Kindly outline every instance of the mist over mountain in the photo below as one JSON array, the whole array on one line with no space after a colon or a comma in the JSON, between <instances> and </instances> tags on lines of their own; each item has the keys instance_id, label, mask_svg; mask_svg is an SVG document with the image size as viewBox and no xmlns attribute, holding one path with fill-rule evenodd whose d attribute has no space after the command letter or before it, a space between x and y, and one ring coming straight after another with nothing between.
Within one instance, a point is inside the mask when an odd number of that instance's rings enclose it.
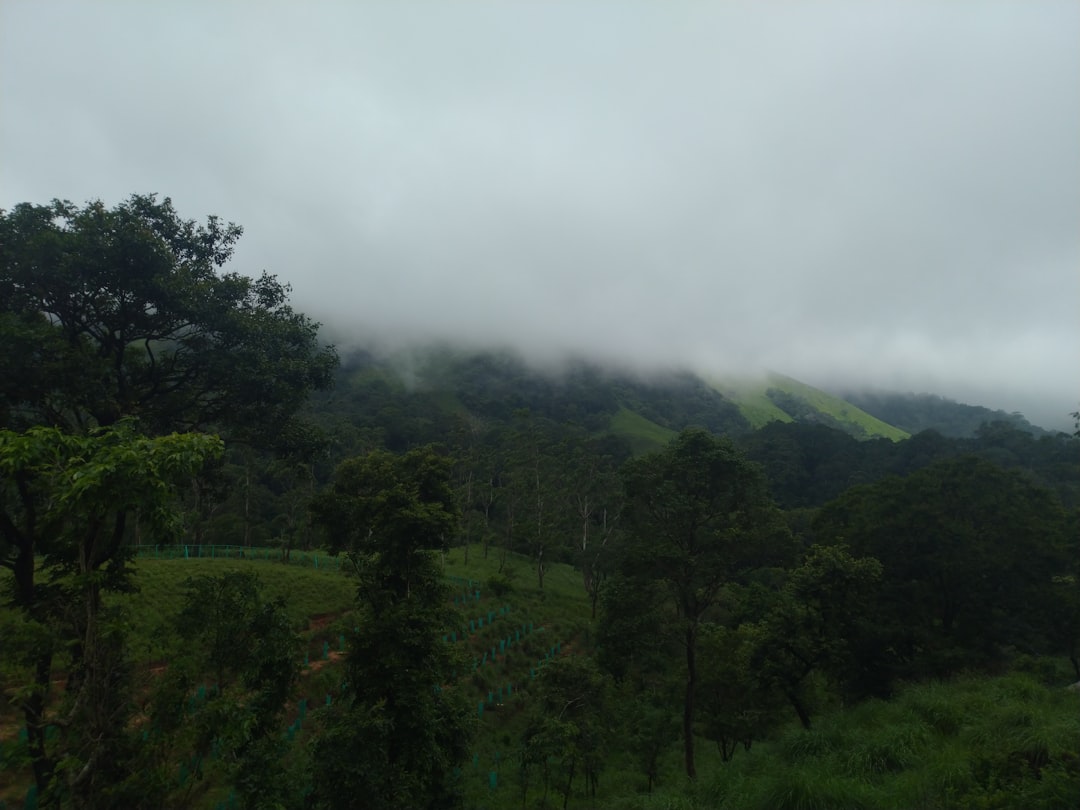
<instances>
[{"instance_id":1,"label":"mist over mountain","mask_svg":"<svg viewBox=\"0 0 1080 810\"><path fill-rule=\"evenodd\" d=\"M5 156L0 207L59 198L115 204L135 191L168 194L184 217L219 216L246 228L229 269L253 276L265 269L292 284L296 307L323 322L343 349L376 340L395 348L445 341L467 349L511 348L548 367L575 355L629 369L688 368L709 377L772 370L820 388L926 391L1064 428L1079 404L1080 218L1080 5L1070 2L1011 3L843 2L778 9L769 4L437 3L418 10L399 3L90 3L44 0L0 4L0 152ZM91 64L94 82L72 82Z\"/></svg>"},{"instance_id":2,"label":"mist over mountain","mask_svg":"<svg viewBox=\"0 0 1080 810\"><path fill-rule=\"evenodd\" d=\"M837 393L845 399L863 410L910 433L916 433L928 429L936 430L946 436L969 438L975 436L981 427L989 423L1004 422L1037 436L1052 432L1033 424L1019 412L1012 413L958 402L934 394L855 390Z\"/></svg>"},{"instance_id":3,"label":"mist over mountain","mask_svg":"<svg viewBox=\"0 0 1080 810\"><path fill-rule=\"evenodd\" d=\"M674 432L689 426L704 427L716 433L739 436L773 422L812 424L837 429L857 439L887 438L896 442L927 429L952 437L972 438L988 424L1000 422L1037 437L1053 432L1033 424L1020 414L960 403L936 395L826 391L785 375L702 375L689 368L673 366L646 368L574 357L534 357L512 350L465 349L442 343L391 349L386 344L343 350L341 380L346 389L363 379L386 391L388 385L420 400L431 398L426 407L470 413L479 418L510 419L515 412L528 411L541 418L581 424L594 431L615 428L646 450L664 443ZM645 442L639 432L651 434Z\"/></svg>"}]
</instances>

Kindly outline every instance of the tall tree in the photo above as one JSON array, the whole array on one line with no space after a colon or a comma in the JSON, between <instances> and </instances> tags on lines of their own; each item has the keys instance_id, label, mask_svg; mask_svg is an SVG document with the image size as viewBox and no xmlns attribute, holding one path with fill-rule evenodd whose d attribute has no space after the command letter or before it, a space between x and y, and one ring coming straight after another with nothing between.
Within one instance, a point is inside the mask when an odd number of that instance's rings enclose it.
<instances>
[{"instance_id":1,"label":"tall tree","mask_svg":"<svg viewBox=\"0 0 1080 810\"><path fill-rule=\"evenodd\" d=\"M787 552L787 534L782 518L767 494L764 476L728 442L697 428L682 432L664 451L633 460L624 465L625 503L622 528L627 538L621 568L632 578L661 581L677 608L685 657L686 680L683 707L683 734L685 765L688 776L696 776L694 749L695 698L698 686L698 633L707 613L718 605L726 585L737 581L750 570L772 563Z\"/></svg>"},{"instance_id":2,"label":"tall tree","mask_svg":"<svg viewBox=\"0 0 1080 810\"><path fill-rule=\"evenodd\" d=\"M221 270L232 254L242 228L210 216L204 226L179 217L168 198L159 202L154 195L134 195L112 210L97 201L81 207L60 200L47 205L20 204L0 216L0 336L14 355L0 380L0 412L9 427L48 424L75 431L113 423L123 416L138 415L145 430L156 433L178 430L210 430L264 444L288 435L294 415L312 390L329 386L336 359L333 348L319 345L317 324L288 306L289 287L266 273L256 279Z\"/></svg>"},{"instance_id":3,"label":"tall tree","mask_svg":"<svg viewBox=\"0 0 1080 810\"><path fill-rule=\"evenodd\" d=\"M791 705L805 729L811 726L811 713L805 693L807 680L815 671L861 690L869 686L866 681L872 679L876 656L868 653L866 640L875 636L867 626L881 574L881 564L874 558L854 558L841 546L815 546L811 548L801 566L791 571L762 622L740 626L749 651L749 670L755 681L769 690L777 690Z\"/></svg>"},{"instance_id":4,"label":"tall tree","mask_svg":"<svg viewBox=\"0 0 1080 810\"><path fill-rule=\"evenodd\" d=\"M105 591L130 589L125 540L130 515L137 513L147 529L166 537L175 527L173 485L185 480L207 459L222 452L218 438L195 433L151 438L140 436L128 421L84 435L68 435L55 428L35 427L23 433L0 430L0 563L14 571L14 601L28 622L41 629L35 644L17 651L5 649L5 655L20 656L31 675L20 695L36 783L43 800L66 792L76 806L102 806L101 795L109 786L99 775L101 768L118 759L117 748L130 718L129 696L125 691L123 639L107 622L102 599ZM49 705L53 655L63 644L72 655L67 694L58 707ZM59 786L53 784L59 762L63 762L65 778ZM49 744L48 728L60 729L58 740ZM40 559L22 552L27 548L40 552ZM34 579L39 568L45 582Z\"/></svg>"},{"instance_id":5,"label":"tall tree","mask_svg":"<svg viewBox=\"0 0 1080 810\"><path fill-rule=\"evenodd\" d=\"M215 431L230 439L263 446L290 446L300 433L294 417L311 390L330 385L337 354L318 340L318 325L288 306L289 288L267 274L255 279L223 271L242 229L211 216L204 226L181 218L167 198L159 202L154 195L135 195L112 209L97 201L81 207L60 200L44 206L24 203L0 214L0 339L6 347L0 373L0 428L19 430L46 424L73 436L88 436L132 416L140 433L157 437L176 431ZM14 571L18 604L30 616L41 616L50 594L35 578L35 557L52 557L61 539L38 518L51 503L51 493L31 481L42 477L25 469L6 481L0 521L0 564ZM107 541L85 540L90 569L116 572L115 586L124 587L125 540L137 511L142 524L147 511L126 497L98 504L112 509L79 527L86 537L97 537L107 523L112 533ZM43 651L36 668L39 691L50 681L51 657ZM52 773L38 747L36 769L42 789ZM95 654L91 648L75 646L75 670ZM96 597L87 591L86 611L96 611Z\"/></svg>"},{"instance_id":6,"label":"tall tree","mask_svg":"<svg viewBox=\"0 0 1080 810\"><path fill-rule=\"evenodd\" d=\"M1055 614L1045 602L1054 598L1053 577L1066 574L1078 551L1075 537L1069 537L1066 513L1052 493L1032 485L1026 478L978 458L965 457L939 462L904 478L891 478L871 486L857 487L822 509L813 527L818 538L846 541L854 554L876 557L883 567L878 601L889 619L882 629L892 634L888 647L895 652L896 676L911 677L945 673L994 661L1007 645L1036 653L1045 642L1047 618Z\"/></svg>"},{"instance_id":7,"label":"tall tree","mask_svg":"<svg viewBox=\"0 0 1080 810\"><path fill-rule=\"evenodd\" d=\"M453 773L467 755L470 736L467 710L451 683L452 650L440 637L455 622L434 552L447 548L458 523L457 506L451 482L452 462L428 447L397 456L382 450L340 464L332 488L314 500L313 511L316 522L326 530L333 548L347 553L360 581L358 600L363 614L346 662L349 689L315 746L316 779L310 807L353 806L359 796L372 809L456 807L460 800Z\"/></svg>"}]
</instances>

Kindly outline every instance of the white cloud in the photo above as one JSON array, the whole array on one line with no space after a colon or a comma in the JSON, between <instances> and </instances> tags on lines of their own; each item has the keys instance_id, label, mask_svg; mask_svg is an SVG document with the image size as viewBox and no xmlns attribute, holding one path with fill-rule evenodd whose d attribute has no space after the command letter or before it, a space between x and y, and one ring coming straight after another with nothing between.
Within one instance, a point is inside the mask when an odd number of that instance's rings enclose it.
<instances>
[{"instance_id":1,"label":"white cloud","mask_svg":"<svg viewBox=\"0 0 1080 810\"><path fill-rule=\"evenodd\" d=\"M764 365L809 381L889 382L958 397L974 391L989 405L1065 415L1080 399L1075 371L1080 365L1080 48L1080 6L1070 2L733 4L469 3L96 3L13 0L0 6L0 206L59 197L116 201L137 190L167 193L188 217L217 213L246 226L236 269L270 270L293 283L296 302L343 334L503 343L547 356L575 350L647 363L686 361L725 369Z\"/></svg>"}]
</instances>

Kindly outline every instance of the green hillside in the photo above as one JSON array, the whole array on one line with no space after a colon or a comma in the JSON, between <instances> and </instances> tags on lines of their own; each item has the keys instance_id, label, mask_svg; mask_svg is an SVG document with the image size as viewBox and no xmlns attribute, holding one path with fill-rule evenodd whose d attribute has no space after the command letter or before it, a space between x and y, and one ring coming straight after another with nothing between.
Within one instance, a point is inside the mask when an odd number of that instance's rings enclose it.
<instances>
[{"instance_id":1,"label":"green hillside","mask_svg":"<svg viewBox=\"0 0 1080 810\"><path fill-rule=\"evenodd\" d=\"M745 418L756 428L773 421L819 423L842 430L858 438L886 438L897 441L909 438L910 434L871 415L843 399L784 375L773 373L761 379L751 379L712 381L712 385L725 396L736 402Z\"/></svg>"},{"instance_id":2,"label":"green hillside","mask_svg":"<svg viewBox=\"0 0 1080 810\"><path fill-rule=\"evenodd\" d=\"M615 435L626 440L635 456L640 455L659 449L664 446L676 435L675 431L661 426L622 406L612 417L610 424L610 432Z\"/></svg>"},{"instance_id":3,"label":"green hillside","mask_svg":"<svg viewBox=\"0 0 1080 810\"><path fill-rule=\"evenodd\" d=\"M776 405L766 396L764 386L759 390L757 382L749 380L734 381L728 380L711 380L710 384L725 397L736 403L740 411L755 430L773 421L790 422L794 421L792 417Z\"/></svg>"}]
</instances>

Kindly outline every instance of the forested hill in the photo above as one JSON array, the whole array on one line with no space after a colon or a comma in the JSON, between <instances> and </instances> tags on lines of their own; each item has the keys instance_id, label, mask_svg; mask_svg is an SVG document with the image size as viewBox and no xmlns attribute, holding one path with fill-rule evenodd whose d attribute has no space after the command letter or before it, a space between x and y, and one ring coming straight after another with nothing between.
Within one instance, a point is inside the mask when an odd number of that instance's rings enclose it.
<instances>
[{"instance_id":1,"label":"forested hill","mask_svg":"<svg viewBox=\"0 0 1080 810\"><path fill-rule=\"evenodd\" d=\"M678 431L690 425L703 427L716 434L736 436L750 432L751 426L737 405L698 377L686 371L670 371L645 378L581 362L569 364L556 371L539 370L508 353L459 353L446 350L433 350L384 360L363 351L343 356L335 392L321 399L320 406L347 418L348 423L365 437L366 442L398 450L424 442L444 442L464 416L489 428L506 425L526 411L533 418L577 426L591 435L611 434L626 442L632 452L638 453L661 447Z\"/></svg>"},{"instance_id":2,"label":"forested hill","mask_svg":"<svg viewBox=\"0 0 1080 810\"><path fill-rule=\"evenodd\" d=\"M466 414L489 423L505 423L522 411L556 422L576 424L592 433L610 433L626 441L635 454L662 447L678 431L688 426L701 426L714 433L737 437L773 421L826 425L859 439L882 438L901 440L909 433L869 414L850 403L780 374L748 383L707 380L687 370L671 370L643 375L602 367L582 361L565 364L557 370L541 370L506 352L467 353L433 349L383 359L363 350L344 355L336 391L322 403L337 411L350 411L349 422L364 431L382 431L376 443L398 449L416 443L418 433L433 441L444 439L447 422Z\"/></svg>"},{"instance_id":3,"label":"forested hill","mask_svg":"<svg viewBox=\"0 0 1080 810\"><path fill-rule=\"evenodd\" d=\"M1080 503L1080 465L1073 440L1063 434L1037 436L1008 421L986 422L974 437L958 438L930 429L911 436L846 402L778 374L756 386L712 384L689 372L671 372L646 378L582 363L566 366L557 373L538 370L506 353L459 353L443 350L382 360L364 352L344 355L335 390L315 395L313 416L333 442L332 461L380 447L400 452L430 443L442 445L477 475L494 476L536 466L542 455L554 478L610 468L630 457L661 449L685 427L698 426L733 439L751 459L764 466L774 498L786 509L821 506L855 484L875 482L889 475L907 475L939 460L972 454L1026 474L1031 480L1056 492L1066 506Z\"/></svg>"},{"instance_id":4,"label":"forested hill","mask_svg":"<svg viewBox=\"0 0 1080 810\"><path fill-rule=\"evenodd\" d=\"M1051 433L1032 424L1021 414L961 403L937 395L926 393L919 394L882 391L841 391L838 395L869 414L913 434L930 428L946 436L961 438L973 438L986 423L1003 422L1037 437Z\"/></svg>"}]
</instances>

